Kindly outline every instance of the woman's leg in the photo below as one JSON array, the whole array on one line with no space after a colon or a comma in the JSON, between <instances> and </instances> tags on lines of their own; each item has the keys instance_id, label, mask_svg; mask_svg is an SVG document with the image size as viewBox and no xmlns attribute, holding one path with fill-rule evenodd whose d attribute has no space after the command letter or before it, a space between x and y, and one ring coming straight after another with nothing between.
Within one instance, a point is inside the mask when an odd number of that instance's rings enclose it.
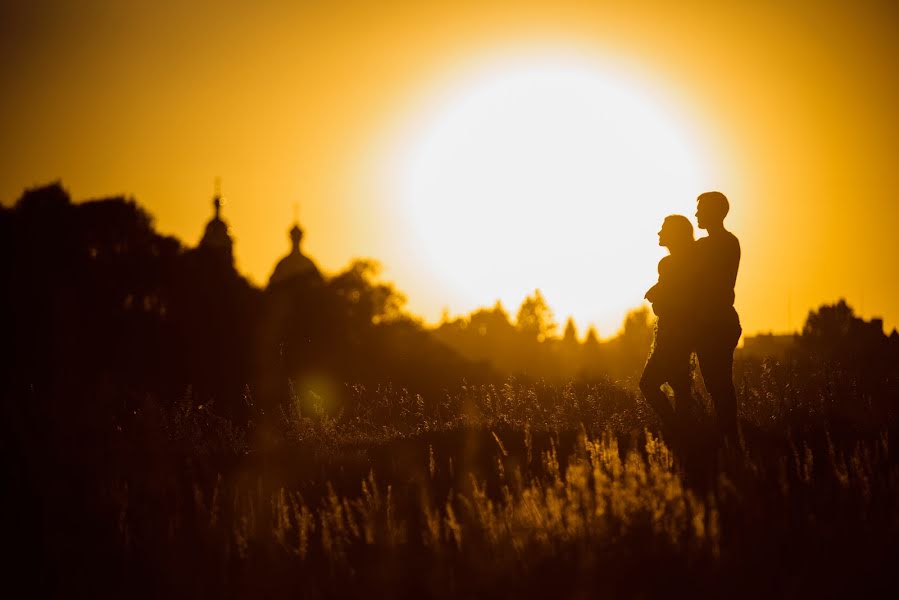
<instances>
[{"instance_id":1,"label":"woman's leg","mask_svg":"<svg viewBox=\"0 0 899 600\"><path fill-rule=\"evenodd\" d=\"M656 341L648 359L639 383L640 390L647 402L655 411L661 420L666 434L672 433L676 424L674 411L666 394L660 388L668 380L667 358L663 350Z\"/></svg>"}]
</instances>

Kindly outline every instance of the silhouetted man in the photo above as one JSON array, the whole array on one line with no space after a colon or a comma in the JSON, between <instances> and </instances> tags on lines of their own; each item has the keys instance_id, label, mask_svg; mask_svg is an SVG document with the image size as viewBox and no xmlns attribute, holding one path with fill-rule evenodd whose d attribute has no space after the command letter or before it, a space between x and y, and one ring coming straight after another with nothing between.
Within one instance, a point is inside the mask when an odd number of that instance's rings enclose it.
<instances>
[{"instance_id":1,"label":"silhouetted man","mask_svg":"<svg viewBox=\"0 0 899 600\"><path fill-rule=\"evenodd\" d=\"M738 239L724 228L723 221L729 210L728 200L722 193L715 191L701 194L698 198L696 217L699 228L707 230L708 236L697 240L695 247L695 257L697 270L695 337L698 363L707 389L715 405L720 432L727 438L735 439L737 431L737 410L735 389L733 383L733 354L742 331L737 313L734 308L734 289L741 253Z\"/></svg>"}]
</instances>

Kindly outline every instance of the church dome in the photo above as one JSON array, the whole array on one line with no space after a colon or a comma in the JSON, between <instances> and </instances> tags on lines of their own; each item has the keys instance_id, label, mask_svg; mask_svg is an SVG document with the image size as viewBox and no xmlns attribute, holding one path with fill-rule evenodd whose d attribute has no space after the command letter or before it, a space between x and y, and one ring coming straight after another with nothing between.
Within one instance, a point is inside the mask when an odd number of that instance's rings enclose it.
<instances>
[{"instance_id":1,"label":"church dome","mask_svg":"<svg viewBox=\"0 0 899 600\"><path fill-rule=\"evenodd\" d=\"M283 283L296 278L311 278L315 280L321 280L321 274L315 263L301 252L300 245L303 235L302 229L295 223L289 232L292 246L291 251L278 262L269 280L269 286Z\"/></svg>"},{"instance_id":2,"label":"church dome","mask_svg":"<svg viewBox=\"0 0 899 600\"><path fill-rule=\"evenodd\" d=\"M220 214L222 202L220 196L216 195L213 200L214 214L213 218L207 224L202 238L200 242L200 247L217 250L225 252L230 256L233 248L233 241L230 235L227 223L221 219Z\"/></svg>"}]
</instances>

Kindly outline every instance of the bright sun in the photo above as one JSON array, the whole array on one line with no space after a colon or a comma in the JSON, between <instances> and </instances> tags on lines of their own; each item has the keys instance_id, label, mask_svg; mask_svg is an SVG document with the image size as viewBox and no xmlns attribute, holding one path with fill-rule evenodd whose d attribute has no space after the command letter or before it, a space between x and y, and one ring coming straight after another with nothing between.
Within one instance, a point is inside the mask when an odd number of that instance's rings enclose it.
<instances>
[{"instance_id":1,"label":"bright sun","mask_svg":"<svg viewBox=\"0 0 899 600\"><path fill-rule=\"evenodd\" d=\"M560 321L571 314L580 325L597 324L603 337L616 332L626 311L640 304L644 290L656 279L655 266L660 254L656 234L665 215L678 212L692 217L696 196L704 190L703 164L681 124L664 111L661 102L589 61L555 57L506 62L484 69L443 93L410 128L390 166L391 192L427 267L452 293L444 302L458 312L501 300L512 313L525 295L540 287Z\"/></svg>"}]
</instances>

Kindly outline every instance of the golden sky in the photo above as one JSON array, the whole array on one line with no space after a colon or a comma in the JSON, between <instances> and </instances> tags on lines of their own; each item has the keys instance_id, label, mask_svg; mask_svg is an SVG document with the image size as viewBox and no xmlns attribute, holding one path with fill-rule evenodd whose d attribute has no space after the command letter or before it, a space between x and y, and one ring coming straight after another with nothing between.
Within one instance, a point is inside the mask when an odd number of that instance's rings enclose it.
<instances>
[{"instance_id":1,"label":"golden sky","mask_svg":"<svg viewBox=\"0 0 899 600\"><path fill-rule=\"evenodd\" d=\"M264 2L70 2L38 0L0 3L0 202L11 204L25 187L60 179L76 199L122 194L132 195L152 212L160 230L195 244L209 215L213 179L220 175L239 268L262 285L288 246L286 234L296 203L305 233L304 248L327 272L336 272L353 257L370 256L383 262L386 276L408 295L410 309L434 322L444 305L457 314L501 296L511 311L526 290L541 284L526 277L499 290L457 293L457 284L429 259L437 250L422 251L416 225L379 183L383 149L409 130L435 97L452 97L454 85L498 57L512 57L521 65L544 55L590 61L635 88L686 135L702 174L698 185L720 188L733 202L727 224L741 240L744 254L737 285L737 306L747 333L800 327L808 308L844 297L865 316L881 315L890 329L899 323L898 244L893 230L899 223L896 164L899 157L899 37L899 7L890 2L751 2L739 7L716 2ZM623 307L603 307L603 290L616 284L602 279L576 299L544 290L560 318L572 311L580 327L598 321L602 335L612 334ZM640 304L643 282L655 278L654 258L627 263L641 275L617 296ZM598 221L615 221L620 202L598 202ZM650 210L641 238L654 245L659 222ZM693 198L679 192L671 205L692 217ZM561 234L533 231L535 243L551 248ZM500 227L495 243L501 248L505 234ZM553 265L565 278L567 262ZM590 279L590 273L573 272L571 278Z\"/></svg>"}]
</instances>

